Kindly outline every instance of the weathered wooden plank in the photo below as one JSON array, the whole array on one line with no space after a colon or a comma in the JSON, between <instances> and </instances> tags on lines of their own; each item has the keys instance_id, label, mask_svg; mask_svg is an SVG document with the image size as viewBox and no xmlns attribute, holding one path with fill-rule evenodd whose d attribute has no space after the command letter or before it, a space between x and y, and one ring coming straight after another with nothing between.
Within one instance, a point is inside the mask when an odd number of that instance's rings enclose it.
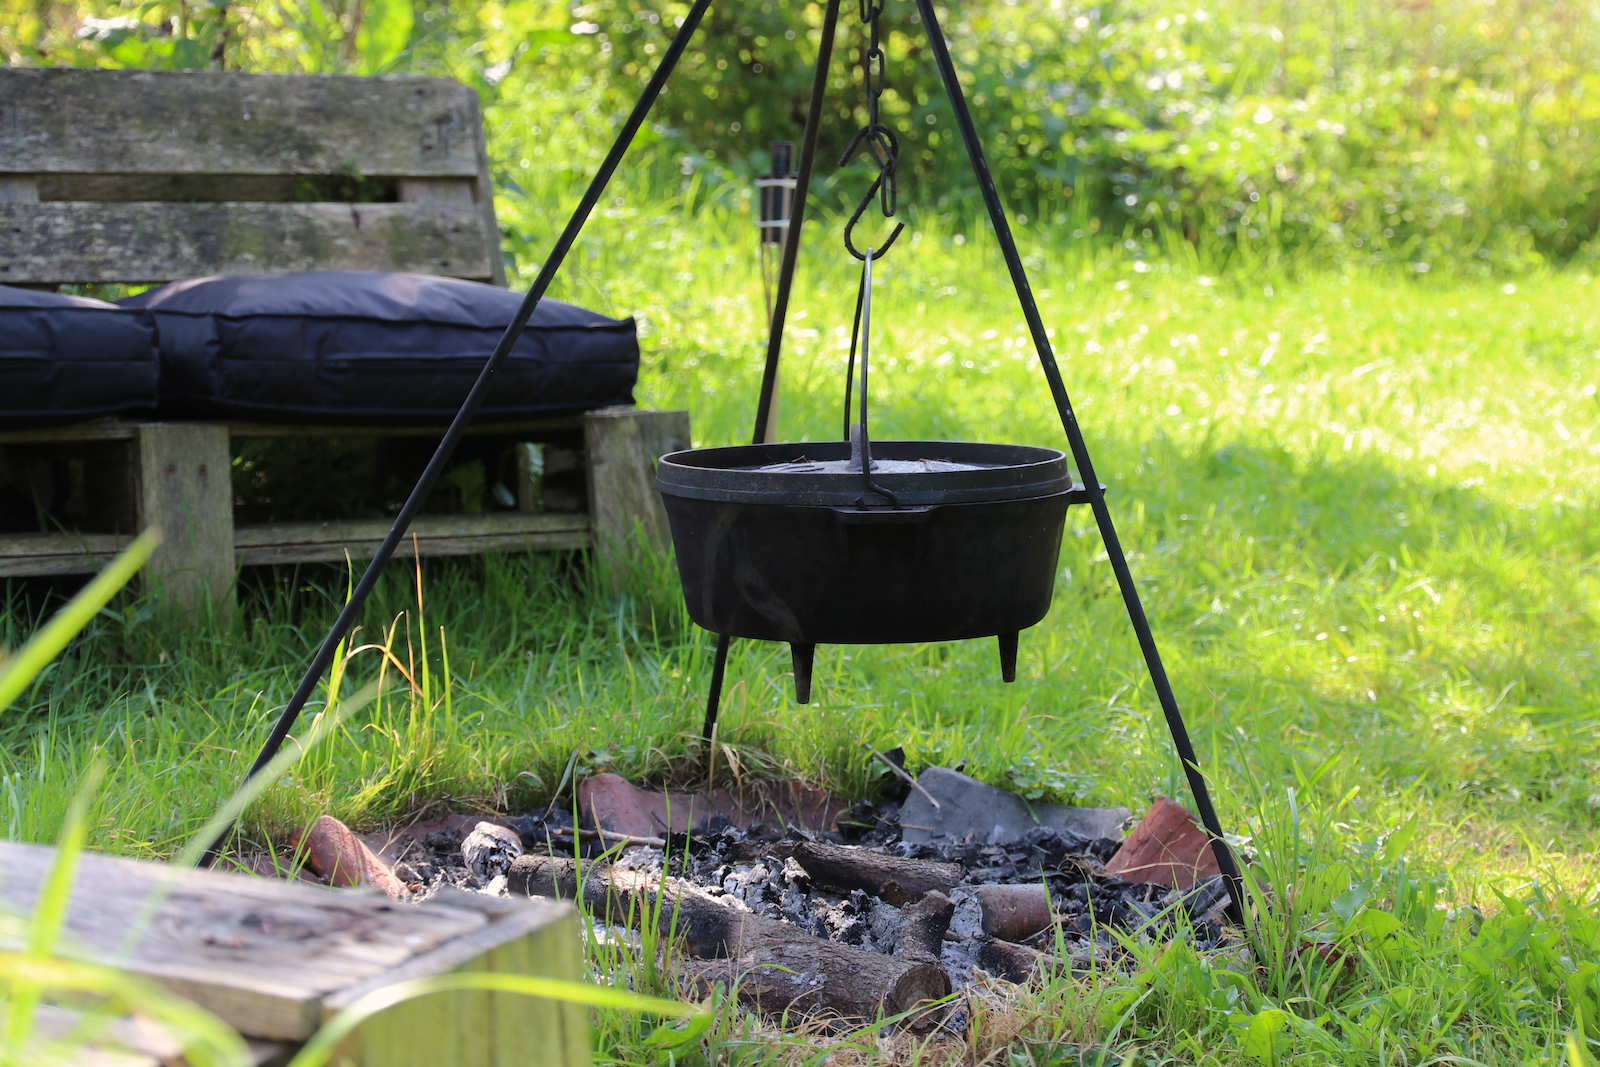
<instances>
[{"instance_id":1,"label":"weathered wooden plank","mask_svg":"<svg viewBox=\"0 0 1600 1067\"><path fill-rule=\"evenodd\" d=\"M152 555L144 573L166 603L199 620L206 605L228 618L235 608L233 502L227 429L213 424L156 423L138 426L138 528L159 527L164 539Z\"/></svg>"},{"instance_id":2,"label":"weathered wooden plank","mask_svg":"<svg viewBox=\"0 0 1600 1067\"><path fill-rule=\"evenodd\" d=\"M226 422L217 424L225 426L233 437L442 437L445 428L439 425L387 427ZM0 444L93 442L133 440L138 423L113 420L100 420L63 426L0 431ZM539 435L577 429L582 426L582 416L575 414L520 421L475 423L466 430L467 436L503 436L532 435L536 440Z\"/></svg>"},{"instance_id":3,"label":"weathered wooden plank","mask_svg":"<svg viewBox=\"0 0 1600 1067\"><path fill-rule=\"evenodd\" d=\"M33 443L65 443L107 441L126 441L134 439L136 424L109 420L78 423L57 427L34 428L0 432L0 444Z\"/></svg>"},{"instance_id":4,"label":"weathered wooden plank","mask_svg":"<svg viewBox=\"0 0 1600 1067\"><path fill-rule=\"evenodd\" d=\"M478 172L476 98L469 89L450 79L401 76L361 77L102 70L0 67L0 172L143 173L367 175L393 177L474 177Z\"/></svg>"},{"instance_id":5,"label":"weathered wooden plank","mask_svg":"<svg viewBox=\"0 0 1600 1067\"><path fill-rule=\"evenodd\" d=\"M131 542L132 536L97 534L42 534L13 534L0 537L0 578L95 573Z\"/></svg>"},{"instance_id":6,"label":"weathered wooden plank","mask_svg":"<svg viewBox=\"0 0 1600 1067\"><path fill-rule=\"evenodd\" d=\"M577 550L589 545L589 520L584 514L511 512L486 515L419 516L411 528L419 553L425 557L463 555L494 551ZM370 558L391 526L389 520L372 520L356 522L247 524L235 528L236 559L241 566L302 562L342 562L347 554L354 559ZM409 536L396 553L403 558L412 558L412 540Z\"/></svg>"},{"instance_id":7,"label":"weathered wooden plank","mask_svg":"<svg viewBox=\"0 0 1600 1067\"><path fill-rule=\"evenodd\" d=\"M86 853L82 859L67 920L68 953L96 962L110 962L149 896L170 875L176 879L170 896L144 932L126 966L214 1011L246 1035L302 1041L321 1023L323 997L376 977L428 950L487 925L483 914L441 905L400 911L377 891L329 891L271 880L182 869ZM7 874L0 895L21 914L31 911L54 850L42 846L0 841L0 866Z\"/></svg>"},{"instance_id":8,"label":"weathered wooden plank","mask_svg":"<svg viewBox=\"0 0 1600 1067\"><path fill-rule=\"evenodd\" d=\"M420 905L397 905L375 891L326 889L244 876L176 868L91 854L82 857L67 918L66 951L95 962L112 962L152 893L167 883L173 889L120 965L206 1007L249 1038L303 1042L327 1017L365 994L407 979L462 970L581 978L581 957L573 908L550 901L521 902L457 892ZM402 1002L363 1024L339 1050L359 1067L430 1067L457 1062L499 1067L536 1062L552 1067L588 1067L587 1013L502 994L465 991ZM25 913L32 908L54 851L42 846L0 842L0 897L10 910ZM559 1057L530 1060L529 1051L550 1044L552 1016L562 1037Z\"/></svg>"},{"instance_id":9,"label":"weathered wooden plank","mask_svg":"<svg viewBox=\"0 0 1600 1067\"><path fill-rule=\"evenodd\" d=\"M340 426L230 422L228 426L233 437L432 437L441 438L446 428L440 425L424 426ZM474 423L466 429L466 436L503 436L532 435L534 440L543 434L581 428L583 416L575 414L519 421ZM0 435L0 442L5 441L5 435Z\"/></svg>"},{"instance_id":10,"label":"weathered wooden plank","mask_svg":"<svg viewBox=\"0 0 1600 1067\"><path fill-rule=\"evenodd\" d=\"M629 408L612 408L585 413L585 444L589 467L589 504L596 550L611 567L624 567L640 539L661 552L670 546L670 533L664 507L654 485L656 459L664 453L690 447L688 411L646 411Z\"/></svg>"},{"instance_id":11,"label":"weathered wooden plank","mask_svg":"<svg viewBox=\"0 0 1600 1067\"><path fill-rule=\"evenodd\" d=\"M486 234L477 206L454 207L401 203L363 204L293 203L107 203L48 201L36 203L0 203L0 284L81 282L116 283L160 282L219 273L261 273L315 270L395 270L486 280L493 276L491 263L498 254L498 234Z\"/></svg>"},{"instance_id":12,"label":"weathered wooden plank","mask_svg":"<svg viewBox=\"0 0 1600 1067\"><path fill-rule=\"evenodd\" d=\"M442 206L465 206L474 204L476 182L472 179L454 178L425 178L421 179L401 179L398 184L398 199L403 202Z\"/></svg>"},{"instance_id":13,"label":"weathered wooden plank","mask_svg":"<svg viewBox=\"0 0 1600 1067\"><path fill-rule=\"evenodd\" d=\"M429 997L433 1028L455 1036L455 1046L439 1061L422 1060L408 1045L412 1037L391 1027L367 1027L358 1041L347 1042L339 1051L359 1058L357 1062L394 1067L436 1067L436 1061L470 1067L504 1064L548 1064L564 1067L587 1064L590 1057L586 1008L513 994L499 993ZM533 974L576 981L582 980L581 951L576 923L552 922L542 913L522 913L519 901L471 896L470 903L496 920L484 930L457 938L371 981L330 996L323 1003L329 1015L376 988L399 980L458 970L478 969L496 973ZM446 905L465 906L467 894L448 892L437 898ZM521 932L514 938L505 935L511 928Z\"/></svg>"}]
</instances>

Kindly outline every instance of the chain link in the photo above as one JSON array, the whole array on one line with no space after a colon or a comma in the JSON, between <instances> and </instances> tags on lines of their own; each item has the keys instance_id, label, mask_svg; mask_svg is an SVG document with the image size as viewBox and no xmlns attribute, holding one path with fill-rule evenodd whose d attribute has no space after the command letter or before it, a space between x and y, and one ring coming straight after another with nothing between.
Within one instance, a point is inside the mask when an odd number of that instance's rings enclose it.
<instances>
[{"instance_id":1,"label":"chain link","mask_svg":"<svg viewBox=\"0 0 1600 1067\"><path fill-rule=\"evenodd\" d=\"M884 218L893 218L897 209L897 175L898 140L894 132L880 121L880 100L886 84L886 59L881 42L881 20L886 0L858 0L858 11L869 40L862 61L862 76L867 116L867 122L855 135L839 161L843 168L863 145L878 168L878 174L860 201L845 228L844 242L848 251L859 260L865 260L866 254L857 249L853 239L855 227L875 197L878 201ZM898 223L887 239L872 252L875 259L887 252L905 226Z\"/></svg>"}]
</instances>

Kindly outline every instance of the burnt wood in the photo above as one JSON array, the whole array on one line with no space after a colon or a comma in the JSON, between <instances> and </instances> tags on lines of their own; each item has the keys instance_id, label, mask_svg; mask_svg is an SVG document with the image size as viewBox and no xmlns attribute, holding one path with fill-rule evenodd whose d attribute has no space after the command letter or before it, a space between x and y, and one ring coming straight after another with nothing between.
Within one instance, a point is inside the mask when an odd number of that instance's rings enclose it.
<instances>
[{"instance_id":1,"label":"burnt wood","mask_svg":"<svg viewBox=\"0 0 1600 1067\"><path fill-rule=\"evenodd\" d=\"M905 906L902 910L895 955L907 959L920 959L937 963L941 958L944 938L954 914L955 904L943 893L933 890L923 895L921 899Z\"/></svg>"},{"instance_id":2,"label":"burnt wood","mask_svg":"<svg viewBox=\"0 0 1600 1067\"><path fill-rule=\"evenodd\" d=\"M920 900L930 891L947 892L962 881L965 873L959 864L901 858L879 852L818 842L800 842L793 847L792 856L815 883L833 889L847 891L861 889L896 906L905 906Z\"/></svg>"},{"instance_id":3,"label":"burnt wood","mask_svg":"<svg viewBox=\"0 0 1600 1067\"><path fill-rule=\"evenodd\" d=\"M894 956L819 938L794 926L727 906L700 889L676 879L640 871L615 871L602 864L587 864L581 880L574 860L525 854L513 863L508 880L512 893L577 900L603 921L638 927L647 921L658 923L660 931L674 930L693 959L682 962L682 973L703 990L720 983L734 989L742 1003L771 1015L787 1012L860 1022L908 1011L948 995L951 986L945 970L922 955Z\"/></svg>"}]
</instances>

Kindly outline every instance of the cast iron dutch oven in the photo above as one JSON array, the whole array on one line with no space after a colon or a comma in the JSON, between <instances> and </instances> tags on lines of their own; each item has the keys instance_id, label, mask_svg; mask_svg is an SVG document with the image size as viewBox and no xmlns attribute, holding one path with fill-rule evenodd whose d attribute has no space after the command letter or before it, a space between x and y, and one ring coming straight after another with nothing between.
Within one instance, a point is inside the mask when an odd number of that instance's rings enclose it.
<instances>
[{"instance_id":1,"label":"cast iron dutch oven","mask_svg":"<svg viewBox=\"0 0 1600 1067\"><path fill-rule=\"evenodd\" d=\"M679 451L660 458L656 486L663 494L690 616L697 624L718 634L804 645L933 642L998 635L1015 650L1015 633L1042 620L1050 605L1066 508L1083 497L1061 451L1040 447L962 442L873 441L872 489L846 442L782 443Z\"/></svg>"}]
</instances>

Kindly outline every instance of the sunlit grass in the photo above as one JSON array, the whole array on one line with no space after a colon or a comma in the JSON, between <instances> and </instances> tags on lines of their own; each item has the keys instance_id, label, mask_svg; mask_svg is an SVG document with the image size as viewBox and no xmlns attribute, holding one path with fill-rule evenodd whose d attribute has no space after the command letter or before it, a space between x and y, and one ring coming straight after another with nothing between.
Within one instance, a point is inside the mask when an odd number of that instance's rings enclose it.
<instances>
[{"instance_id":1,"label":"sunlit grass","mask_svg":"<svg viewBox=\"0 0 1600 1067\"><path fill-rule=\"evenodd\" d=\"M1296 864L1355 863L1350 877L1410 885L1398 866L1359 867L1407 823L1409 869L1430 880L1440 908L1471 901L1492 915L1536 879L1564 901L1591 897L1597 874L1596 571L1600 310L1591 278L1565 272L1503 282L1394 274L1204 275L1109 253L1093 255L1025 233L1042 306L1163 651L1229 828L1253 839L1291 882ZM435 808L522 809L546 801L574 751L580 768L653 778L691 774L711 644L685 622L670 571L612 595L567 558L495 557L425 565L421 605L411 569L397 566L377 593L355 643L387 646L355 653L343 686L348 695L384 671L383 695L270 791L246 821L246 840L264 844L321 811L367 827ZM1045 788L1062 799L1140 807L1158 792L1184 797L1182 781L1091 520L1072 514L1052 616L1023 637L1020 683L1001 685L991 643L821 649L813 706L793 705L784 648L739 642L731 659L718 774L801 774L852 795L874 787L859 742L906 747L912 766L960 763L982 779ZM0 834L50 841L92 753L104 753L109 773L89 819L92 845L131 854L171 855L240 777L347 585L342 570L310 568L254 583L242 632L181 637L162 631L138 599L111 608L0 724ZM760 365L762 300L750 232L718 206L692 216L624 205L598 221L555 295L642 319L646 363L641 402L691 408L697 444L746 440ZM926 226L879 270L874 408L878 434L1061 444L1061 433L990 241ZM837 434L853 274L841 264L833 225L809 235L784 368L781 421L786 436L819 439ZM1551 1035L1486 1029L1473 1049L1488 1060L1526 1058ZM1177 1008L1139 1018L1156 1046L1185 1054ZM1084 1008L1061 1039L1128 1035ZM1426 923L1417 910L1418 953L1444 952L1460 932ZM1287 789L1316 842L1285 843ZM1323 929L1329 893L1315 892L1305 922ZM1382 1048L1350 1037L1349 1056L1381 1062ZM14 645L31 623L19 608L6 621ZM536 233L514 201L502 214ZM1387 984L1419 980L1425 960Z\"/></svg>"}]
</instances>

